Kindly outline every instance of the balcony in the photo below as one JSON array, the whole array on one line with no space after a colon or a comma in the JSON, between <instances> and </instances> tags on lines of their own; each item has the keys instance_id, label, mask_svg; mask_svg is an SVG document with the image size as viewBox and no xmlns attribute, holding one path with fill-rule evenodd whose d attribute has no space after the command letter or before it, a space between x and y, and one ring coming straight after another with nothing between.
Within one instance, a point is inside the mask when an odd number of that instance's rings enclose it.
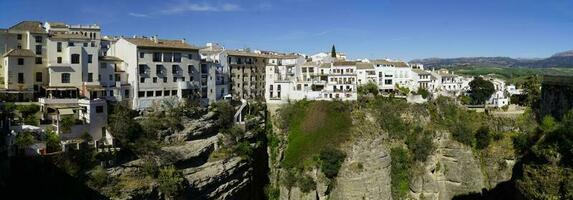
<instances>
[{"instance_id":1,"label":"balcony","mask_svg":"<svg viewBox=\"0 0 573 200\"><path fill-rule=\"evenodd\" d=\"M58 98L51 99L53 98L39 98L38 101L41 104L76 104L78 103L78 99L72 98L68 99Z\"/></svg>"},{"instance_id":2,"label":"balcony","mask_svg":"<svg viewBox=\"0 0 573 200\"><path fill-rule=\"evenodd\" d=\"M179 81L181 82L177 82L178 86L178 88L182 90L187 89L195 89L200 87L200 86L199 82L195 81Z\"/></svg>"}]
</instances>

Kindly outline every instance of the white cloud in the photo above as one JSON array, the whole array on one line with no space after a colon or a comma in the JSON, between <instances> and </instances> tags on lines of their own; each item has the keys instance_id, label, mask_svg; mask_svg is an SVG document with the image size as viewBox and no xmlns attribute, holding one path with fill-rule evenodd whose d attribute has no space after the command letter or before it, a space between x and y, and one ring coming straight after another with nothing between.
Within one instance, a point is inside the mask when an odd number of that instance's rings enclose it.
<instances>
[{"instance_id":1,"label":"white cloud","mask_svg":"<svg viewBox=\"0 0 573 200\"><path fill-rule=\"evenodd\" d=\"M131 12L127 14L134 17L148 17L148 15L147 14L135 13Z\"/></svg>"},{"instance_id":2,"label":"white cloud","mask_svg":"<svg viewBox=\"0 0 573 200\"><path fill-rule=\"evenodd\" d=\"M223 12L238 11L242 10L241 6L236 4L228 3L217 4L203 3L194 3L190 1L181 1L181 2L168 6L167 8L160 11L163 14L176 14L188 12Z\"/></svg>"}]
</instances>

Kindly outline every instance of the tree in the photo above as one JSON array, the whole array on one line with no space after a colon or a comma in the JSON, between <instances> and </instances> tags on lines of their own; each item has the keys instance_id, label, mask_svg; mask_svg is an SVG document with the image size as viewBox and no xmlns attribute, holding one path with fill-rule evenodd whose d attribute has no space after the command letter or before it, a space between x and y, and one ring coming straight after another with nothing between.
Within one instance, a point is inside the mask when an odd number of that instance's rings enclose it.
<instances>
[{"instance_id":1,"label":"tree","mask_svg":"<svg viewBox=\"0 0 573 200\"><path fill-rule=\"evenodd\" d=\"M21 149L26 147L35 143L35 139L31 132L25 132L24 133L20 133L16 136L15 140L15 144Z\"/></svg>"},{"instance_id":2,"label":"tree","mask_svg":"<svg viewBox=\"0 0 573 200\"><path fill-rule=\"evenodd\" d=\"M136 115L126 105L119 103L121 104L116 104L112 106L113 108L109 116L108 122L111 133L114 137L114 138L118 140L120 145L127 145L132 142L134 142L137 138L141 136L142 131L140 125L133 119Z\"/></svg>"},{"instance_id":3,"label":"tree","mask_svg":"<svg viewBox=\"0 0 573 200\"><path fill-rule=\"evenodd\" d=\"M423 88L419 88L417 92L417 94L421 95L424 99L425 99L430 96L430 95L429 91Z\"/></svg>"},{"instance_id":4,"label":"tree","mask_svg":"<svg viewBox=\"0 0 573 200\"><path fill-rule=\"evenodd\" d=\"M224 128L229 128L233 126L234 124L234 117L235 111L232 105L231 105L227 102L218 102L212 105L213 110L214 109L218 116L217 123L218 126Z\"/></svg>"},{"instance_id":5,"label":"tree","mask_svg":"<svg viewBox=\"0 0 573 200\"><path fill-rule=\"evenodd\" d=\"M555 120L552 116L548 115L544 117L540 125L540 129L545 133L549 133L556 129L557 124Z\"/></svg>"},{"instance_id":6,"label":"tree","mask_svg":"<svg viewBox=\"0 0 573 200\"><path fill-rule=\"evenodd\" d=\"M60 139L59 135L54 132L55 131L49 130L48 130L46 134L47 138L46 139L46 147L48 152L56 152L61 150Z\"/></svg>"},{"instance_id":7,"label":"tree","mask_svg":"<svg viewBox=\"0 0 573 200\"><path fill-rule=\"evenodd\" d=\"M491 96L495 91L494 84L489 81L483 79L483 78L479 77L475 77L469 84L469 85L471 89L471 93L470 97L472 98L474 104L484 104L486 100L490 98Z\"/></svg>"},{"instance_id":8,"label":"tree","mask_svg":"<svg viewBox=\"0 0 573 200\"><path fill-rule=\"evenodd\" d=\"M332 58L336 58L336 50L334 45L333 44L331 51L331 56Z\"/></svg>"},{"instance_id":9,"label":"tree","mask_svg":"<svg viewBox=\"0 0 573 200\"><path fill-rule=\"evenodd\" d=\"M159 170L158 180L159 184L159 191L164 194L165 198L167 199L171 199L175 197L181 193L184 188L184 179L182 175L178 172L174 166L167 166Z\"/></svg>"},{"instance_id":10,"label":"tree","mask_svg":"<svg viewBox=\"0 0 573 200\"><path fill-rule=\"evenodd\" d=\"M525 81L522 86L524 94L526 95L526 104L527 106L536 107L539 102L541 93L541 81L538 75L533 75L528 77L527 77Z\"/></svg>"},{"instance_id":11,"label":"tree","mask_svg":"<svg viewBox=\"0 0 573 200\"><path fill-rule=\"evenodd\" d=\"M371 93L372 94L376 96L379 92L378 87L375 83L371 82L366 83L368 84L358 86L357 91L358 89L358 94L362 95L366 95Z\"/></svg>"},{"instance_id":12,"label":"tree","mask_svg":"<svg viewBox=\"0 0 573 200\"><path fill-rule=\"evenodd\" d=\"M341 166L346 156L342 151L335 149L327 149L320 152L319 156L321 167L322 172L324 173L326 177L331 179L336 177Z\"/></svg>"},{"instance_id":13,"label":"tree","mask_svg":"<svg viewBox=\"0 0 573 200\"><path fill-rule=\"evenodd\" d=\"M475 135L476 141L476 148L479 149L484 149L488 147L490 143L491 139L491 137L489 133L489 129L487 126L483 126L477 130Z\"/></svg>"},{"instance_id":14,"label":"tree","mask_svg":"<svg viewBox=\"0 0 573 200\"><path fill-rule=\"evenodd\" d=\"M61 120L60 122L61 132L66 133L70 131L71 131L71 127L75 124L75 119L71 116L64 116Z\"/></svg>"}]
</instances>

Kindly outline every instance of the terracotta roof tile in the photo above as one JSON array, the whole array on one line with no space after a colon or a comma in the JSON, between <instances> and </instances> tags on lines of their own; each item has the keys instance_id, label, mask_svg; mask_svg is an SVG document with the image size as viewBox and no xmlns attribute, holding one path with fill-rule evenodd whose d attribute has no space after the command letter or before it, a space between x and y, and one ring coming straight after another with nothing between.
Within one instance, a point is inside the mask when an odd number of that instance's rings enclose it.
<instances>
[{"instance_id":1,"label":"terracotta roof tile","mask_svg":"<svg viewBox=\"0 0 573 200\"><path fill-rule=\"evenodd\" d=\"M5 57L35 57L35 53L30 50L26 49L11 49L2 56Z\"/></svg>"},{"instance_id":2,"label":"terracotta roof tile","mask_svg":"<svg viewBox=\"0 0 573 200\"><path fill-rule=\"evenodd\" d=\"M125 40L138 46L138 47L157 48L169 49L190 50L199 50L199 48L188 44L185 42L181 40L173 40L157 39L156 41L152 39L148 38L125 38Z\"/></svg>"},{"instance_id":3,"label":"terracotta roof tile","mask_svg":"<svg viewBox=\"0 0 573 200\"><path fill-rule=\"evenodd\" d=\"M41 22L37 21L23 21L9 28L10 30L27 31L31 32L32 33L46 33L44 28L43 27Z\"/></svg>"}]
</instances>

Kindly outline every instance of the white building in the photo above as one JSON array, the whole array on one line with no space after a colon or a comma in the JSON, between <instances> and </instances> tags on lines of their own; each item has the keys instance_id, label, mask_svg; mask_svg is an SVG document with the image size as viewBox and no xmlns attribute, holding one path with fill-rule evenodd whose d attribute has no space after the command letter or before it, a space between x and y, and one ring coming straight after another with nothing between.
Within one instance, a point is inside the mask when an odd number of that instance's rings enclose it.
<instances>
[{"instance_id":1,"label":"white building","mask_svg":"<svg viewBox=\"0 0 573 200\"><path fill-rule=\"evenodd\" d=\"M121 38L112 44L107 53L108 56L114 56L124 61L127 74L127 80L133 89L132 104L132 108L136 110L142 110L162 101L163 99L170 98L180 100L186 98L197 98L199 95L199 85L200 75L198 72L200 65L200 61L199 48L189 45L183 40L169 40L159 39L155 36L148 38L141 37L127 38Z\"/></svg>"}]
</instances>

